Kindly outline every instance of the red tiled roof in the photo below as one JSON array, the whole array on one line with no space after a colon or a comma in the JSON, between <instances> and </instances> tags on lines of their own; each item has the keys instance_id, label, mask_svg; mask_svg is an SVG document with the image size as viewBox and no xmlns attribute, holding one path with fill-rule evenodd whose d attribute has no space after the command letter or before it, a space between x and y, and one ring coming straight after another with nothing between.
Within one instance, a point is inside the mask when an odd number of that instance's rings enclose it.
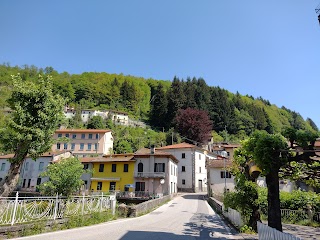
<instances>
[{"instance_id":1,"label":"red tiled roof","mask_svg":"<svg viewBox=\"0 0 320 240\"><path fill-rule=\"evenodd\" d=\"M64 151L54 151L52 152L47 152L43 153L40 157L50 157L56 155L62 154L66 152ZM14 154L7 154L5 155L0 155L0 159L4 159L13 158L14 156ZM27 157L29 157L28 155Z\"/></svg>"},{"instance_id":2,"label":"red tiled roof","mask_svg":"<svg viewBox=\"0 0 320 240\"><path fill-rule=\"evenodd\" d=\"M111 132L111 130L107 129L58 129L60 130L56 130L55 133L104 133Z\"/></svg>"},{"instance_id":3,"label":"red tiled roof","mask_svg":"<svg viewBox=\"0 0 320 240\"><path fill-rule=\"evenodd\" d=\"M320 140L317 139L315 142L315 146L314 144L315 147L320 147Z\"/></svg>"},{"instance_id":4,"label":"red tiled roof","mask_svg":"<svg viewBox=\"0 0 320 240\"><path fill-rule=\"evenodd\" d=\"M86 157L80 158L80 161L83 163L87 163L104 162L120 162L135 161L134 156L133 154L115 154L113 155L108 155L101 157Z\"/></svg>"},{"instance_id":5,"label":"red tiled roof","mask_svg":"<svg viewBox=\"0 0 320 240\"><path fill-rule=\"evenodd\" d=\"M224 166L228 167L232 166L232 161L228 160L224 161L224 160L217 159L219 160L209 159L211 160L208 160L206 165L208 169L209 168L224 168Z\"/></svg>"},{"instance_id":6,"label":"red tiled roof","mask_svg":"<svg viewBox=\"0 0 320 240\"><path fill-rule=\"evenodd\" d=\"M161 157L167 157L171 158L174 162L178 163L180 161L170 153L169 153L162 151L157 151L156 149L154 154L151 154L151 150L146 148L142 148L135 152L134 155L136 157L140 157L149 158L150 156Z\"/></svg>"},{"instance_id":7,"label":"red tiled roof","mask_svg":"<svg viewBox=\"0 0 320 240\"><path fill-rule=\"evenodd\" d=\"M184 143L182 143L171 145L166 146L158 148L156 148L160 150L165 149L174 149L189 148L197 148L197 146L183 142Z\"/></svg>"}]
</instances>

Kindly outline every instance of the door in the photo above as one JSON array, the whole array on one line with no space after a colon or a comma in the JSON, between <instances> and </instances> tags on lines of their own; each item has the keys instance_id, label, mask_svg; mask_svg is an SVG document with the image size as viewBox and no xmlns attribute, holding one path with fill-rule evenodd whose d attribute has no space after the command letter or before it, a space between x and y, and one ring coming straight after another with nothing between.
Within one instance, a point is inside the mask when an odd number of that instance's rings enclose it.
<instances>
[{"instance_id":1,"label":"door","mask_svg":"<svg viewBox=\"0 0 320 240\"><path fill-rule=\"evenodd\" d=\"M203 191L202 184L202 180L199 180L198 186L199 190L199 192L202 192Z\"/></svg>"}]
</instances>

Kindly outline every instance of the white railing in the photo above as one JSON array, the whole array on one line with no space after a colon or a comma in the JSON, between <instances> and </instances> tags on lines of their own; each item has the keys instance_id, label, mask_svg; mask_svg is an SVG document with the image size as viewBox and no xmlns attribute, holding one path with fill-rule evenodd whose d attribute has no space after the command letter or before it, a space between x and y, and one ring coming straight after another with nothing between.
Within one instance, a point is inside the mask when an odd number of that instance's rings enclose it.
<instances>
[{"instance_id":1,"label":"white railing","mask_svg":"<svg viewBox=\"0 0 320 240\"><path fill-rule=\"evenodd\" d=\"M258 222L257 223L259 240L268 240L272 239L283 240L303 240L290 234L281 232L262 223Z\"/></svg>"},{"instance_id":2,"label":"white railing","mask_svg":"<svg viewBox=\"0 0 320 240\"><path fill-rule=\"evenodd\" d=\"M244 225L243 221L241 217L241 214L237 211L233 209L229 208L222 211L223 215L229 219L233 224L234 225L238 227L239 228L240 228Z\"/></svg>"},{"instance_id":3,"label":"white railing","mask_svg":"<svg viewBox=\"0 0 320 240\"><path fill-rule=\"evenodd\" d=\"M115 204L116 200L115 196L104 196L103 193L101 195L89 196L75 196L68 198L56 196L57 197L27 197L19 198L18 191L15 198L0 198L0 225L6 225L18 223L23 223L41 220L54 220L72 216L73 215L82 215L97 212L102 212L111 209L113 214L115 214Z\"/></svg>"},{"instance_id":4,"label":"white railing","mask_svg":"<svg viewBox=\"0 0 320 240\"><path fill-rule=\"evenodd\" d=\"M135 177L150 178L164 178L165 176L165 172L137 172L136 174L135 172Z\"/></svg>"}]
</instances>

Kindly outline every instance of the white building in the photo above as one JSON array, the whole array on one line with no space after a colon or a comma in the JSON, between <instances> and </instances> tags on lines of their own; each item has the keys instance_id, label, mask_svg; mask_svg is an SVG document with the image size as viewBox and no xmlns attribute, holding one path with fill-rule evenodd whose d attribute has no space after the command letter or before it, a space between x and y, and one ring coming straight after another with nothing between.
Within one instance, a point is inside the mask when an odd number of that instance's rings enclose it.
<instances>
[{"instance_id":1,"label":"white building","mask_svg":"<svg viewBox=\"0 0 320 240\"><path fill-rule=\"evenodd\" d=\"M101 155L110 154L110 152L113 148L113 139L112 134L110 130L102 129L60 129L55 132L53 138L58 141L52 147L52 151L59 151L63 150L66 151L70 151L76 156L83 157L93 155ZM61 139L61 141L58 140Z\"/></svg>"},{"instance_id":2,"label":"white building","mask_svg":"<svg viewBox=\"0 0 320 240\"><path fill-rule=\"evenodd\" d=\"M234 178L231 174L227 169L229 167L233 164L230 160L223 158L217 158L219 159L214 159L208 160L206 165L208 173L208 194L209 196L216 195L220 196L223 195L225 190L228 191L233 191L235 186Z\"/></svg>"},{"instance_id":3,"label":"white building","mask_svg":"<svg viewBox=\"0 0 320 240\"><path fill-rule=\"evenodd\" d=\"M27 157L24 161L20 171L20 175L19 182L17 186L18 189L24 191L36 191L36 187L49 179L39 176L42 172L46 171L47 166L51 163L57 161L62 158L66 158L71 157L71 152L59 152L48 152L43 154L35 160L29 157ZM0 156L0 178L1 180L6 177L10 168L10 163L8 160L14 156L14 154L4 155Z\"/></svg>"},{"instance_id":4,"label":"white building","mask_svg":"<svg viewBox=\"0 0 320 240\"><path fill-rule=\"evenodd\" d=\"M165 147L157 148L157 151L164 151L169 153L176 157L179 161L178 166L178 190L188 192L200 192L207 191L207 181L206 158L215 158L215 155L209 153L205 150L198 147L194 145L186 143L180 143L178 144L170 145Z\"/></svg>"},{"instance_id":5,"label":"white building","mask_svg":"<svg viewBox=\"0 0 320 240\"><path fill-rule=\"evenodd\" d=\"M135 191L149 192L150 193L160 195L177 193L178 187L178 159L171 154L163 151L156 151L154 148L150 149L142 149L138 151L133 155L136 160L135 165L134 175L135 179Z\"/></svg>"}]
</instances>

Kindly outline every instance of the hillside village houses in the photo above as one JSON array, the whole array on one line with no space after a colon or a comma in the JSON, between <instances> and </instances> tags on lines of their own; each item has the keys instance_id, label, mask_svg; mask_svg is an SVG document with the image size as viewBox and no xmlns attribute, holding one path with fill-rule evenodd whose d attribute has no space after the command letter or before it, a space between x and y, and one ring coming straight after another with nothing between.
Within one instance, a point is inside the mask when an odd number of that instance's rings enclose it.
<instances>
[{"instance_id":1,"label":"hillside village houses","mask_svg":"<svg viewBox=\"0 0 320 240\"><path fill-rule=\"evenodd\" d=\"M36 186L48 180L40 177L41 172L45 171L48 164L59 161L59 159L69 157L73 155L79 157L85 169L93 170L95 171L83 174L82 178L84 182L83 190L87 192L112 191L123 192L127 191L132 192L145 192L158 195L175 193L179 191L188 192L203 192L208 191L208 194L222 195L225 190L233 191L235 185L234 178L225 167L229 168L233 159L233 151L240 145L233 145L223 144L215 146L209 151L188 143L181 143L157 148L145 149L141 149L134 153L128 154L110 154L113 147L113 138L110 130L102 129L58 129L52 137L58 141L52 147L52 151L44 154L35 161L28 157L22 165L20 179L17 188L23 191L36 191ZM0 180L6 176L10 166L8 159L14 155L0 155ZM296 187L294 183L286 180L279 180L280 190L291 191ZM266 186L264 178L258 178L257 183L261 186ZM320 149L320 139L315 145ZM301 185L303 189L308 189Z\"/></svg>"},{"instance_id":2,"label":"hillside village houses","mask_svg":"<svg viewBox=\"0 0 320 240\"><path fill-rule=\"evenodd\" d=\"M103 119L110 119L114 124L118 125L140 127L146 128L146 124L143 122L130 119L127 113L125 112L113 110L101 110L85 109L80 111L81 119L83 123L87 123L91 117L95 116L99 116ZM67 119L70 119L76 116L76 110L67 106L66 106L64 110L64 114Z\"/></svg>"}]
</instances>

